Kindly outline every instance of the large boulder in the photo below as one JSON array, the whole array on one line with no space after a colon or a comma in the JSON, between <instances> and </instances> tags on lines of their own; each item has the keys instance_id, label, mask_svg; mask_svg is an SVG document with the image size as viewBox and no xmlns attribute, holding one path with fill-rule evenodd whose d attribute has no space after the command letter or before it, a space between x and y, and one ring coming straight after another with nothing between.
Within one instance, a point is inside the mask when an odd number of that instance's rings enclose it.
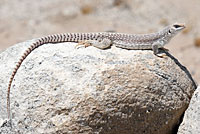
<instances>
[{"instance_id":1,"label":"large boulder","mask_svg":"<svg viewBox=\"0 0 200 134\"><path fill-rule=\"evenodd\" d=\"M129 50L118 48L112 46L110 49L102 50L92 47L75 49L75 43L46 44L34 50L25 60L16 74L11 90L12 130L7 122L6 99L8 82L16 63L32 41L28 41L11 47L0 54L0 114L1 124L0 132L17 133L59 133L74 134L78 133L87 134L91 133L108 134L131 134L135 133L140 134L170 134L176 131L181 117L189 103L196 86L189 73L173 56L166 52L166 56L162 58L155 56L151 50Z\"/></svg>"},{"instance_id":2,"label":"large boulder","mask_svg":"<svg viewBox=\"0 0 200 134\"><path fill-rule=\"evenodd\" d=\"M196 91L195 91L193 95L189 106L184 115L183 121L180 126L178 132L178 134L200 134L200 87L199 85Z\"/></svg>"}]
</instances>

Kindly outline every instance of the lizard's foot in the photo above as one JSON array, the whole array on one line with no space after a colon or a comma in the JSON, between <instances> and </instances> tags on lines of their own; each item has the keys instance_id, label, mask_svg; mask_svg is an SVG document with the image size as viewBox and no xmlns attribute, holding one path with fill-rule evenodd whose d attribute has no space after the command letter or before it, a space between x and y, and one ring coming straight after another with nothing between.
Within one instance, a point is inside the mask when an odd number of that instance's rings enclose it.
<instances>
[{"instance_id":1,"label":"lizard's foot","mask_svg":"<svg viewBox=\"0 0 200 134\"><path fill-rule=\"evenodd\" d=\"M79 41L77 45L76 44L75 48L79 48L80 46L84 46L85 48L89 46L93 46L92 45L89 41L85 40L86 41Z\"/></svg>"},{"instance_id":2,"label":"lizard's foot","mask_svg":"<svg viewBox=\"0 0 200 134\"><path fill-rule=\"evenodd\" d=\"M155 55L159 57L161 58L165 58L167 56L166 53L159 53Z\"/></svg>"},{"instance_id":3,"label":"lizard's foot","mask_svg":"<svg viewBox=\"0 0 200 134\"><path fill-rule=\"evenodd\" d=\"M167 57L167 54L165 53L169 51L168 49L165 48L162 48L160 49L162 51L158 52L156 55L161 58L164 58ZM165 52L165 51L167 51Z\"/></svg>"}]
</instances>

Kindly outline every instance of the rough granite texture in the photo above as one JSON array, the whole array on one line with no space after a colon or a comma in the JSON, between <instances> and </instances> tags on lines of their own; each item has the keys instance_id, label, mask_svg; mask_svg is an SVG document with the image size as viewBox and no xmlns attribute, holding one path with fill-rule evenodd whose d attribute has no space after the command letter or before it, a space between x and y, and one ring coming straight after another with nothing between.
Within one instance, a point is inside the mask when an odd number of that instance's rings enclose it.
<instances>
[{"instance_id":1,"label":"rough granite texture","mask_svg":"<svg viewBox=\"0 0 200 134\"><path fill-rule=\"evenodd\" d=\"M200 134L200 86L198 86L198 87L194 93L191 100L190 104L184 115L183 121L180 126L178 132L178 134Z\"/></svg>"},{"instance_id":2,"label":"rough granite texture","mask_svg":"<svg viewBox=\"0 0 200 134\"><path fill-rule=\"evenodd\" d=\"M151 50L128 50L117 48L113 46L110 49L102 50L92 47L75 49L75 43L46 44L38 48L31 53L23 63L17 73L11 89L11 104L13 129L11 130L9 125L6 121L7 114L6 111L6 97L9 78L17 61L24 51L30 44L31 40L11 47L0 54L0 124L0 132L4 133L43 134L47 133L50 134L57 133L74 134L78 133L87 134L160 134L170 134L174 132L180 122L180 118L188 106L190 100L196 86L189 73L175 58L168 53L165 58L160 58L154 55Z\"/></svg>"}]
</instances>

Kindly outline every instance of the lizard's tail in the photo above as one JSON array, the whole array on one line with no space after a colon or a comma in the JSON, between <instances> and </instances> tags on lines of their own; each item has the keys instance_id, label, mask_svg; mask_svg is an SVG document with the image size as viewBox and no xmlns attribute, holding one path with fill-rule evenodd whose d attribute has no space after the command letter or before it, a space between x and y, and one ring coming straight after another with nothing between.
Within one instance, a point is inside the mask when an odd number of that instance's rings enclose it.
<instances>
[{"instance_id":1,"label":"lizard's tail","mask_svg":"<svg viewBox=\"0 0 200 134\"><path fill-rule=\"evenodd\" d=\"M68 42L77 42L76 39L78 38L72 38L77 35L75 34L69 33L69 34L68 33L64 34L58 34L46 36L38 39L33 43L32 44L24 53L23 55L19 60L16 66L13 71L9 81L7 92L7 109L8 119L12 120L11 119L11 115L10 104L10 91L13 80L18 70L22 63L26 58L32 51L40 46L44 45L42 44L51 43Z\"/></svg>"}]
</instances>

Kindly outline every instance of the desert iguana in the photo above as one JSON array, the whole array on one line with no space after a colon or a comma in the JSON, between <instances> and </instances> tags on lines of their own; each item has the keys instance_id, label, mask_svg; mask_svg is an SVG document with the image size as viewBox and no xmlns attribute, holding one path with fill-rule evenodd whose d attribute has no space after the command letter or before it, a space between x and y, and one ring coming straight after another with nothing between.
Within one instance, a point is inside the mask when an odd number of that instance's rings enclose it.
<instances>
[{"instance_id":1,"label":"desert iguana","mask_svg":"<svg viewBox=\"0 0 200 134\"><path fill-rule=\"evenodd\" d=\"M9 81L7 93L7 107L8 119L12 120L11 119L10 106L10 89L15 75L17 71L26 57L35 49L45 44L50 43L72 42L77 42L79 46L80 45L84 45L85 47L89 46L93 46L102 49L108 48L112 45L114 45L117 47L127 49L137 49L141 50L146 49L152 49L155 55L159 54L158 53L158 48L163 48L165 44L167 44L170 40L173 37L179 32L185 28L186 27L182 24L176 23L166 27L162 30L158 32L149 34L133 34L113 33L109 32L99 33L69 33L50 35L37 39L34 43L32 43L19 60L16 66L13 71Z\"/></svg>"}]
</instances>

